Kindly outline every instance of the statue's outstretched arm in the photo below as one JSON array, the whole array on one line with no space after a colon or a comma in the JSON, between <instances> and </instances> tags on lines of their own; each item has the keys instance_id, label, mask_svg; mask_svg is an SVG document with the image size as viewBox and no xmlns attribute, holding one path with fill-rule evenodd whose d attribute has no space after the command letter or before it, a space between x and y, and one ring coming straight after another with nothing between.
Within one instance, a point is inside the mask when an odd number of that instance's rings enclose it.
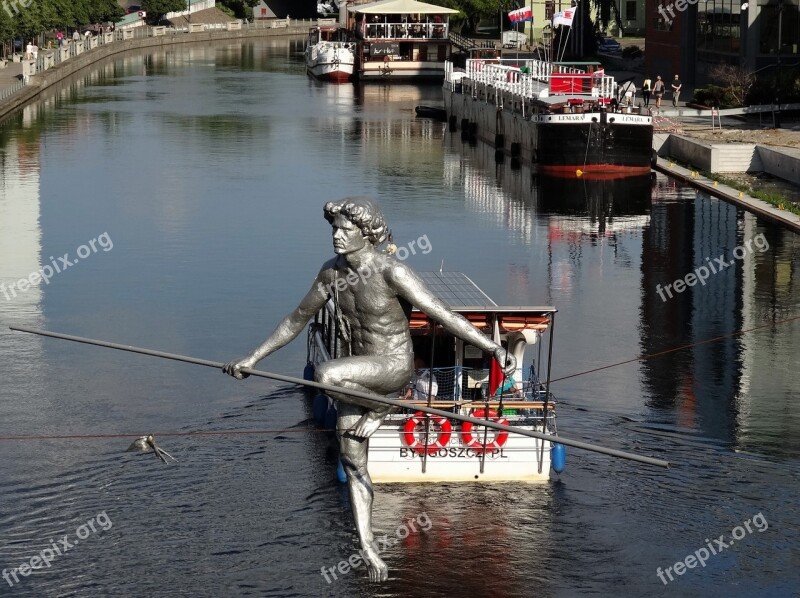
<instances>
[{"instance_id":1,"label":"statue's outstretched arm","mask_svg":"<svg viewBox=\"0 0 800 598\"><path fill-rule=\"evenodd\" d=\"M239 379L246 377L239 370L243 368L252 368L259 361L294 340L303 330L308 322L325 304L329 297L328 293L330 273L330 269L324 267L317 276L310 289L297 307L281 321L267 339L248 356L242 359L230 362L223 367L223 371Z\"/></svg>"},{"instance_id":2,"label":"statue's outstretched arm","mask_svg":"<svg viewBox=\"0 0 800 598\"><path fill-rule=\"evenodd\" d=\"M452 311L439 299L428 290L424 283L415 272L401 262L397 262L387 269L386 278L397 294L444 327L448 332L470 344L481 349L486 352L493 353L508 375L514 372L516 368L516 360L504 349L479 331L465 318L459 314Z\"/></svg>"}]
</instances>

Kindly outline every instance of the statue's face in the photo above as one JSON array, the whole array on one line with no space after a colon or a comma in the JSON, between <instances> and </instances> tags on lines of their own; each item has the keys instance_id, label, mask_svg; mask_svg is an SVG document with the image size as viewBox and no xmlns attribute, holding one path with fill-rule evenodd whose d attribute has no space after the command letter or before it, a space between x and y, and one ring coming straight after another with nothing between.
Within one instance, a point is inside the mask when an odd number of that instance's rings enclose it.
<instances>
[{"instance_id":1,"label":"statue's face","mask_svg":"<svg viewBox=\"0 0 800 598\"><path fill-rule=\"evenodd\" d=\"M357 226L341 214L337 214L334 219L332 226L333 247L336 254L345 255L360 250L366 246L367 240Z\"/></svg>"}]
</instances>

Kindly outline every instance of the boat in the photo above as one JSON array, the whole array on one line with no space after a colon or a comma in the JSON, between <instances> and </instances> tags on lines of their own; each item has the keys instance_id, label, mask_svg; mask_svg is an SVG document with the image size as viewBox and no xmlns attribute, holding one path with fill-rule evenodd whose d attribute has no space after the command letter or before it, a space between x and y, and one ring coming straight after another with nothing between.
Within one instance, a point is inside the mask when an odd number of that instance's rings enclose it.
<instances>
[{"instance_id":1,"label":"boat","mask_svg":"<svg viewBox=\"0 0 800 598\"><path fill-rule=\"evenodd\" d=\"M428 118L441 121L447 121L447 114L445 108L420 105L415 107L415 112L418 117L423 118Z\"/></svg>"},{"instance_id":2,"label":"boat","mask_svg":"<svg viewBox=\"0 0 800 598\"><path fill-rule=\"evenodd\" d=\"M606 178L636 176L650 173L655 157L653 149L653 120L649 109L616 99L618 83L605 73L598 63L570 63L541 60L482 56L466 58L464 68L456 68L452 60L447 63L443 91L451 132L461 128L463 138L493 144L496 150L530 162L535 172L547 175L592 178Z\"/></svg>"},{"instance_id":3,"label":"boat","mask_svg":"<svg viewBox=\"0 0 800 598\"><path fill-rule=\"evenodd\" d=\"M556 435L555 401L549 391L549 364L542 364L542 340L547 336L552 350L551 328L557 310L552 307L499 306L466 275L458 272L423 272L419 274L433 293L487 336L506 345L517 360L519 369L493 392L489 392L491 356L455 338L416 309L410 312L409 327L415 354L432 367L417 371L415 379L424 383L410 386L391 398L407 401L408 411L390 414L369 442L368 456L370 476L375 483L508 481L539 482L550 479L551 470L562 471L564 463L563 446L549 441L496 430L439 416L427 416L416 408L427 406L453 413L493 421L531 431ZM304 377L309 378L317 364L342 355L335 327L335 307L331 299L308 326L308 364ZM314 397L313 411L315 420L329 429L335 425L335 402L325 395ZM525 348L538 345L538 349L529 366L524 370ZM435 384L428 387L428 371L433 373ZM543 380L539 374L544 367L547 372Z\"/></svg>"},{"instance_id":4,"label":"boat","mask_svg":"<svg viewBox=\"0 0 800 598\"><path fill-rule=\"evenodd\" d=\"M348 5L348 25L359 39L357 53L357 73L360 80L368 81L444 79L445 64L451 53L449 17L459 11L415 0L382 0L365 4Z\"/></svg>"},{"instance_id":5,"label":"boat","mask_svg":"<svg viewBox=\"0 0 800 598\"><path fill-rule=\"evenodd\" d=\"M307 72L320 80L343 82L350 80L354 73L356 42L348 30L336 25L322 25L313 27L309 31L305 52L305 60Z\"/></svg>"}]
</instances>

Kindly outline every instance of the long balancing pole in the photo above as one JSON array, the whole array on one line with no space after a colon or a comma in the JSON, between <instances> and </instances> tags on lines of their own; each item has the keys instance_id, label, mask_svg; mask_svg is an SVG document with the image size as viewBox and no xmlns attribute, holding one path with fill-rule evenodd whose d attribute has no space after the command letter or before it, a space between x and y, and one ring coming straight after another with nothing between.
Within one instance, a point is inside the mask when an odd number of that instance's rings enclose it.
<instances>
[{"instance_id":1,"label":"long balancing pole","mask_svg":"<svg viewBox=\"0 0 800 598\"><path fill-rule=\"evenodd\" d=\"M366 392L354 390L264 371L242 368L242 372L251 375L353 396L406 410L420 411L433 415L489 427L499 430L548 441L638 462L669 468L671 463L662 460L578 441L505 425L489 420L466 416L425 406L411 405L405 402ZM11 330L119 350L220 369L225 365L220 362L138 347L26 327L11 326Z\"/></svg>"}]
</instances>

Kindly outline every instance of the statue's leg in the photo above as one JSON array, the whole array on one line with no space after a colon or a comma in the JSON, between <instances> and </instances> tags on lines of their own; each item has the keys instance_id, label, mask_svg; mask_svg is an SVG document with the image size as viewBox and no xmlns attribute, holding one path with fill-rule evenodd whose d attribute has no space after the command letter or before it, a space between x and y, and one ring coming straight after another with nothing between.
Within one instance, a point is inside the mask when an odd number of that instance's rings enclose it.
<instances>
[{"instance_id":1,"label":"statue's leg","mask_svg":"<svg viewBox=\"0 0 800 598\"><path fill-rule=\"evenodd\" d=\"M413 373L413 356L409 354L346 357L325 362L319 365L315 371L315 379L319 382L341 387L384 395L398 391L408 383ZM391 408L380 403L339 393L329 393L336 401L364 407L366 411L350 430L351 435L361 438L368 438L378 429Z\"/></svg>"},{"instance_id":2,"label":"statue's leg","mask_svg":"<svg viewBox=\"0 0 800 598\"><path fill-rule=\"evenodd\" d=\"M379 555L378 548L374 540L372 525L373 485L367 469L368 439L355 439L348 432L363 415L364 409L353 405L338 404L339 415L337 425L342 463L347 475L348 486L353 514L361 547L361 554L367 567L370 581L385 581L388 577L388 568Z\"/></svg>"}]
</instances>

